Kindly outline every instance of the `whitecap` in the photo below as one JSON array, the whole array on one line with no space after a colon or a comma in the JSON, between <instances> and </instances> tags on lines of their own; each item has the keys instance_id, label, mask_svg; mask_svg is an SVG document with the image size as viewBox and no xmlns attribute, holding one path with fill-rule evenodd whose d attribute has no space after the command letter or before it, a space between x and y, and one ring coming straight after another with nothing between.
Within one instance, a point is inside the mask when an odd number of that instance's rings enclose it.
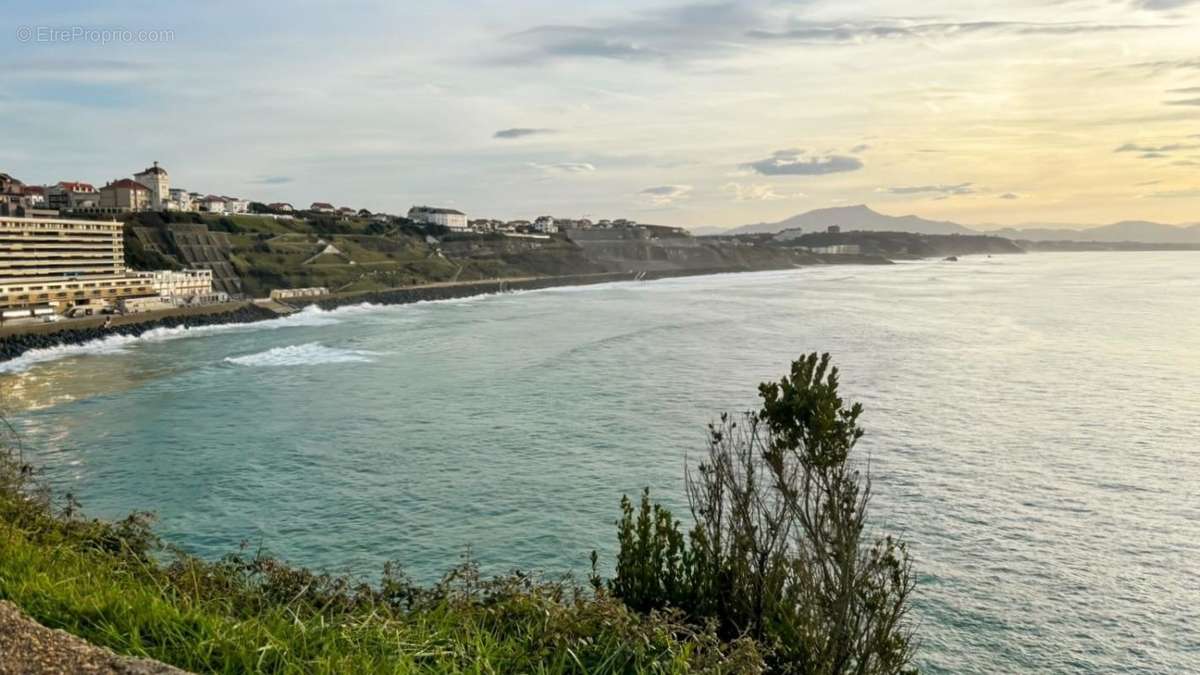
<instances>
[{"instance_id":1,"label":"whitecap","mask_svg":"<svg viewBox=\"0 0 1200 675\"><path fill-rule=\"evenodd\" d=\"M119 335L111 335L106 337L80 344L65 344L46 348L30 350L13 359L6 362L0 363L0 373L9 373L22 372L39 363L47 362L69 357L89 355L109 355L123 352L125 348L137 341L138 337Z\"/></svg>"},{"instance_id":2,"label":"whitecap","mask_svg":"<svg viewBox=\"0 0 1200 675\"><path fill-rule=\"evenodd\" d=\"M363 350L349 350L333 348L315 342L304 344L273 348L265 351L234 357L225 357L225 362L243 366L259 367L300 366L360 362L370 362L377 353Z\"/></svg>"},{"instance_id":3,"label":"whitecap","mask_svg":"<svg viewBox=\"0 0 1200 675\"><path fill-rule=\"evenodd\" d=\"M113 335L79 344L64 344L46 348L30 350L15 358L0 364L0 373L22 372L37 364L72 357L96 355L109 355L124 352L126 348L140 342L155 343L184 338L199 337L221 333L244 332L302 327L318 327L335 325L342 322L335 315L342 310L326 311L311 305L298 313L257 322L237 322L189 327L185 326L156 328L144 332L137 336ZM367 305L354 306L364 310Z\"/></svg>"}]
</instances>

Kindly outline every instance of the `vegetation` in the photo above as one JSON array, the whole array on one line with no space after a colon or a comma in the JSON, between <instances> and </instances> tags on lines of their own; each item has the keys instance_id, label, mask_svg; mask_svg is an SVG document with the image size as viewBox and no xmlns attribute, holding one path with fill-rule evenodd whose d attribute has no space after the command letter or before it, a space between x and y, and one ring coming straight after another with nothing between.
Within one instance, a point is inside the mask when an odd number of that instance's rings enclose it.
<instances>
[{"instance_id":1,"label":"vegetation","mask_svg":"<svg viewBox=\"0 0 1200 675\"><path fill-rule=\"evenodd\" d=\"M153 534L148 514L136 513L116 523L86 519L70 494L59 504L36 482L17 445L0 454L0 598L14 602L39 621L125 654L149 657L197 672L286 673L528 672L533 673L902 673L913 651L905 615L912 582L903 546L887 538L869 546L862 542L870 484L851 461L860 407L843 407L827 358L813 355L794 363L789 377L762 386L763 410L711 426L707 459L687 479L696 525L686 538L670 512L643 496L639 512L627 498L622 503L615 577L602 580L594 552L592 588L519 574L486 579L469 558L431 587L418 586L391 564L376 584L291 567L261 552L241 551L211 563L166 546Z\"/></svg>"},{"instance_id":2,"label":"vegetation","mask_svg":"<svg viewBox=\"0 0 1200 675\"><path fill-rule=\"evenodd\" d=\"M748 636L760 644L774 670L781 672L890 674L908 671L913 652L912 630L906 618L914 583L905 545L889 537L865 541L871 480L853 462L852 451L861 434L859 404L845 406L838 394L838 375L826 356L810 355L793 363L790 375L760 387L762 410L737 417L724 416L710 428L707 457L687 479L694 526L686 540L669 511L643 496L638 514L626 498L618 528L619 551L615 577L606 586L639 612L673 606L693 622L714 621L722 638Z\"/></svg>"},{"instance_id":3,"label":"vegetation","mask_svg":"<svg viewBox=\"0 0 1200 675\"><path fill-rule=\"evenodd\" d=\"M373 219L366 211L354 216L307 213L297 217L277 218L259 213L229 215L171 212L144 212L130 214L126 229L127 260L133 269L173 269L185 266L184 256L167 233L176 224L203 225L229 242L228 260L248 296L263 297L276 288L323 286L337 292L371 291L429 283L598 272L604 268L586 259L576 246L563 239L541 241L508 239L500 235L454 234L441 226L417 224L405 218ZM330 243L341 253L321 254ZM429 236L442 239L431 243Z\"/></svg>"},{"instance_id":4,"label":"vegetation","mask_svg":"<svg viewBox=\"0 0 1200 675\"><path fill-rule=\"evenodd\" d=\"M1025 252L1009 239L987 235L938 235L880 231L852 231L848 232L812 232L776 244L785 247L819 247L837 245L858 245L863 255L876 255L894 259L938 257L953 255L1020 254Z\"/></svg>"},{"instance_id":5,"label":"vegetation","mask_svg":"<svg viewBox=\"0 0 1200 675\"><path fill-rule=\"evenodd\" d=\"M9 452L0 466L0 598L12 601L46 626L62 629L120 653L148 657L199 672L242 673L352 673L469 672L592 673L758 672L762 663L751 641L720 642L712 631L689 626L668 612L639 615L614 599L585 591L568 581L545 581L518 574L488 580L468 560L430 588L418 587L391 566L375 586L291 567L266 555L241 552L210 563L164 548L149 529L147 515L137 513L115 524L85 519L69 499L65 508L54 509L46 493L30 484L31 469Z\"/></svg>"}]
</instances>

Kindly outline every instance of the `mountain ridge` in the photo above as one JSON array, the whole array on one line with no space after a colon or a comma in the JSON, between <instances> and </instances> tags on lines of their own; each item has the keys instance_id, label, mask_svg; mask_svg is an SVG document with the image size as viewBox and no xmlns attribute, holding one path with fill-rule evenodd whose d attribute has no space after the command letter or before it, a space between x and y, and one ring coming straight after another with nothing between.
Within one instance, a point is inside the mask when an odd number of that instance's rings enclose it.
<instances>
[{"instance_id":1,"label":"mountain ridge","mask_svg":"<svg viewBox=\"0 0 1200 675\"><path fill-rule=\"evenodd\" d=\"M972 227L949 221L930 220L916 215L893 216L876 212L864 203L852 206L815 209L773 223L765 222L745 225L725 230L714 228L696 228L693 233L699 235L729 235L773 233L798 227L807 232L821 231L834 224L846 231L896 231L920 234L980 234L1036 241L1091 241L1111 243L1132 242L1158 244L1200 244L1200 224L1174 225L1141 220L1128 220L1097 226L1065 227L1059 224L987 229Z\"/></svg>"}]
</instances>

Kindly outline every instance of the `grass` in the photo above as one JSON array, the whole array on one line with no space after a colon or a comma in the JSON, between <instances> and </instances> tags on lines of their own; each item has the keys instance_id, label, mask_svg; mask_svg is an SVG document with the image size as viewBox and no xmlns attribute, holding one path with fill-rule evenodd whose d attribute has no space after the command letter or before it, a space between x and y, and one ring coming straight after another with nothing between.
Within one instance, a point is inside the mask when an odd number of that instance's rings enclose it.
<instances>
[{"instance_id":1,"label":"grass","mask_svg":"<svg viewBox=\"0 0 1200 675\"><path fill-rule=\"evenodd\" d=\"M389 566L378 583L369 584L289 566L268 556L239 552L209 563L163 547L140 514L115 523L84 519L70 502L65 510L55 510L45 491L34 489L26 468L10 456L0 462L0 598L12 601L37 620L123 654L153 658L191 671L223 673L628 673L757 672L762 664L755 645L749 641L721 642L711 630L688 625L672 614L637 614L606 594L565 581L547 581L519 575L484 580L474 565L465 562L432 587L417 587Z\"/></svg>"}]
</instances>

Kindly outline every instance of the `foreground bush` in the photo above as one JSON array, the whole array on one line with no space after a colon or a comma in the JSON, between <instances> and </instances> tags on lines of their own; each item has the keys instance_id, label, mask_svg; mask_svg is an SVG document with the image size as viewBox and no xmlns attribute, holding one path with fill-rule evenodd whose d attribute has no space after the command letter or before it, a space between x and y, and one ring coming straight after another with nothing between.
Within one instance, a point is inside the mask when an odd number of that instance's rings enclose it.
<instances>
[{"instance_id":1,"label":"foreground bush","mask_svg":"<svg viewBox=\"0 0 1200 675\"><path fill-rule=\"evenodd\" d=\"M789 376L760 386L762 410L733 417L726 415L710 428L706 458L688 477L688 492L695 525L686 539L669 511L651 503L647 491L636 514L628 498L622 501L623 517L618 523L619 550L615 578L606 584L613 594L641 612L670 607L679 609L694 622L714 621L722 637L750 636L762 646L773 671L822 674L891 674L909 671L914 642L907 616L913 581L905 545L887 536L870 542L865 535L871 478L860 471L851 451L863 433L857 423L862 406L844 404L838 393L838 377L827 356L810 355L793 363Z\"/></svg>"}]
</instances>

